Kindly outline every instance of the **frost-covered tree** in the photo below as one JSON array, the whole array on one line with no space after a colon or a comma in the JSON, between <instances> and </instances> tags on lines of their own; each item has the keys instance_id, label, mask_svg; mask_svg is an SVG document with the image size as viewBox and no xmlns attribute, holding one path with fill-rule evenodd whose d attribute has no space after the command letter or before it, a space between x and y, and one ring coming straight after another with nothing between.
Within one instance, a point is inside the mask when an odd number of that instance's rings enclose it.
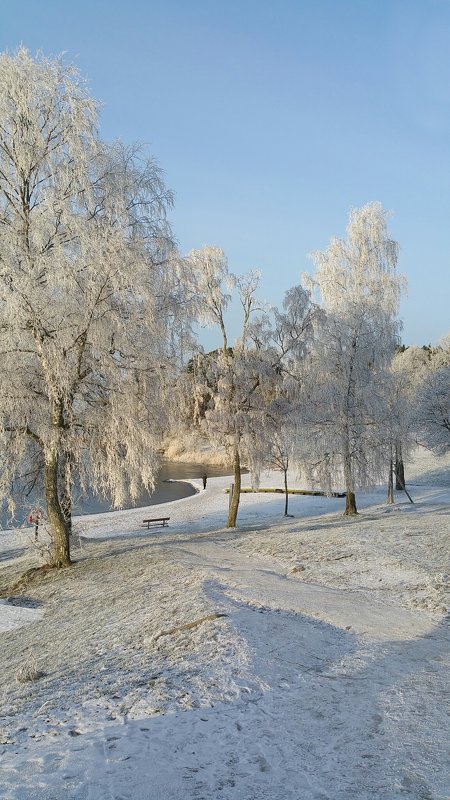
<instances>
[{"instance_id":1,"label":"frost-covered tree","mask_svg":"<svg viewBox=\"0 0 450 800\"><path fill-rule=\"evenodd\" d=\"M200 321L218 326L222 339L222 347L215 358L203 363L207 370L203 369L204 380L194 386L194 395L203 407L207 398L207 408L204 415L204 423L210 438L225 447L233 467L234 482L227 523L227 527L235 527L240 498L241 482L241 467L243 440L251 434L250 415L250 406L259 383L258 369L250 371L247 354L247 329L250 317L255 305L254 294L257 288L259 276L256 272L238 280L229 273L226 256L220 248L207 246L190 252L187 259L191 272L192 285L197 298ZM225 313L231 296L228 292L237 285L243 310L242 339L230 350L225 320Z\"/></svg>"},{"instance_id":2,"label":"frost-covered tree","mask_svg":"<svg viewBox=\"0 0 450 800\"><path fill-rule=\"evenodd\" d=\"M281 310L273 308L270 315L264 315L256 319L250 327L250 333L254 346L264 351L276 376L269 386L269 391L265 398L264 423L259 429L258 446L250 460L253 465L253 472L259 477L260 470L265 467L275 468L283 473L285 496L284 514L288 516L288 485L287 480L289 465L294 460L295 444L301 437L303 432L299 423L302 392L307 366L307 355L311 349L313 334L313 321L318 312L317 307L312 303L310 292L301 286L294 286L285 293Z\"/></svg>"},{"instance_id":3,"label":"frost-covered tree","mask_svg":"<svg viewBox=\"0 0 450 800\"><path fill-rule=\"evenodd\" d=\"M436 370L450 366L450 333L444 336L436 346L432 348L428 348L430 355L430 365L432 370Z\"/></svg>"},{"instance_id":4,"label":"frost-covered tree","mask_svg":"<svg viewBox=\"0 0 450 800\"><path fill-rule=\"evenodd\" d=\"M316 339L310 365L310 379L304 409L308 434L306 456L312 472L318 476L327 489L334 489L342 479L346 490L346 514L357 514L355 491L356 485L363 486L386 474L390 456L391 433L387 424L391 386L388 370L397 341L399 326L397 317L402 280L395 272L399 245L389 237L386 214L379 203L372 203L351 212L346 240L333 238L327 250L313 254L316 270L314 281L319 292L324 313L316 317Z\"/></svg>"},{"instance_id":5,"label":"frost-covered tree","mask_svg":"<svg viewBox=\"0 0 450 800\"><path fill-rule=\"evenodd\" d=\"M446 336L436 347L426 346L419 347L415 346L399 348L392 362L392 374L395 388L394 401L394 415L397 421L398 436L396 440L396 452L402 456L418 441L435 449L433 442L437 443L444 430L444 443L446 414L445 393L445 371L450 365L450 337ZM396 464L401 473L397 477L397 488L404 488L405 481L402 457Z\"/></svg>"},{"instance_id":6,"label":"frost-covered tree","mask_svg":"<svg viewBox=\"0 0 450 800\"><path fill-rule=\"evenodd\" d=\"M98 139L96 108L76 70L59 59L33 58L22 48L14 55L0 55L0 380L0 499L8 498L11 510L21 481L42 483L53 543L52 562L58 566L70 564L69 540L72 484L76 478L78 487L108 494L116 507L153 484L162 422L161 400L173 331L179 329L176 317L183 297L183 286L165 213L171 202L160 168L137 149L105 145Z\"/></svg>"},{"instance_id":7,"label":"frost-covered tree","mask_svg":"<svg viewBox=\"0 0 450 800\"><path fill-rule=\"evenodd\" d=\"M293 444L292 439L289 435L289 425L287 424L274 432L270 446L269 465L274 469L279 471L283 474L284 494L285 499L284 508L284 517L289 516L288 511L289 496L288 489L288 472L293 450Z\"/></svg>"},{"instance_id":8,"label":"frost-covered tree","mask_svg":"<svg viewBox=\"0 0 450 800\"><path fill-rule=\"evenodd\" d=\"M416 439L416 433L414 428L415 400L418 387L431 368L431 350L427 347L420 347L412 346L398 348L391 363L392 390L390 419L395 429L393 433L395 474L397 490L405 490L406 486L405 469L405 459Z\"/></svg>"},{"instance_id":9,"label":"frost-covered tree","mask_svg":"<svg viewBox=\"0 0 450 800\"><path fill-rule=\"evenodd\" d=\"M222 347L217 353L200 356L200 368L195 369L194 394L197 414L211 439L227 449L233 468L234 482L226 527L235 527L240 499L241 483L241 465L244 458L251 470L254 482L258 483L261 466L270 462L270 443L274 437L274 433L287 412L291 363L302 351L311 328L311 307L309 294L298 286L287 293L282 313L275 310L272 321L266 313L254 316L254 312L263 312L255 298L260 275L255 271L243 276L234 276L229 273L226 257L220 248L206 247L201 250L192 251L188 257L197 296L200 317L204 322L217 324L222 336ZM233 288L237 293L242 309L242 335L230 349L225 320L225 313Z\"/></svg>"},{"instance_id":10,"label":"frost-covered tree","mask_svg":"<svg viewBox=\"0 0 450 800\"><path fill-rule=\"evenodd\" d=\"M450 365L436 370L428 376L426 380L418 389L416 402L415 421L420 442L440 456L450 451Z\"/></svg>"}]
</instances>

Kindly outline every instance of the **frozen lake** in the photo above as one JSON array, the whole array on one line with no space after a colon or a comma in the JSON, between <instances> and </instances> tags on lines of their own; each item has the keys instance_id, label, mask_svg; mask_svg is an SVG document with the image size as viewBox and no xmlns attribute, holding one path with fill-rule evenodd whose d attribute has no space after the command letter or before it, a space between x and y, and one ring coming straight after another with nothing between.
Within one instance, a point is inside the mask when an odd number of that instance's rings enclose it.
<instances>
[{"instance_id":1,"label":"frozen lake","mask_svg":"<svg viewBox=\"0 0 450 800\"><path fill-rule=\"evenodd\" d=\"M209 466L205 468L204 464L189 462L185 463L164 461L158 474L154 493L143 492L135 503L125 504L124 509L144 507L169 502L193 495L197 492L192 484L187 481L191 479L200 479L206 473L208 477L220 477L230 473L230 468L225 468L218 466ZM74 514L89 514L106 512L112 510L110 501L91 495L83 498L74 500ZM22 525L26 520L36 501L29 498L24 500L20 507L16 511L16 519L14 525ZM8 521L8 515L3 511L0 515L0 528L7 528L12 526ZM44 505L41 498L40 506Z\"/></svg>"}]
</instances>

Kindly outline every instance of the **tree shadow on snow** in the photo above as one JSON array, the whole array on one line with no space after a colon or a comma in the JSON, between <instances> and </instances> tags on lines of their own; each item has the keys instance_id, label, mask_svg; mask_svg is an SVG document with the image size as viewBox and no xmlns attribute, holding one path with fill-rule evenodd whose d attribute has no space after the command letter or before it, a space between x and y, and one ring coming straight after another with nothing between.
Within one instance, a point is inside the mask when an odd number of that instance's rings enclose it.
<instances>
[{"instance_id":1,"label":"tree shadow on snow","mask_svg":"<svg viewBox=\"0 0 450 800\"><path fill-rule=\"evenodd\" d=\"M305 728L308 738L307 752L313 774L320 779L322 770L328 773L327 758L335 775L345 776L338 786L332 782L325 788L332 789L335 800L346 800L347 796L365 797L369 788L371 797L407 798L411 800L430 800L444 795L446 782L447 722L444 706L439 718L439 685L445 697L447 681L446 664L448 660L450 640L449 615L424 636L413 640L368 642L349 632L299 613L253 605L230 597L225 586L211 580L205 587L207 595L215 605L228 613L231 625L245 638L252 655L252 670L265 680L269 677L277 713L283 715L282 698L277 690L282 675L285 688L297 689L287 704L298 703L302 709L297 722ZM284 715L284 735L296 737L295 722L290 731L288 717ZM327 757L322 743L329 741L330 745ZM313 754L317 745L317 759Z\"/></svg>"}]
</instances>

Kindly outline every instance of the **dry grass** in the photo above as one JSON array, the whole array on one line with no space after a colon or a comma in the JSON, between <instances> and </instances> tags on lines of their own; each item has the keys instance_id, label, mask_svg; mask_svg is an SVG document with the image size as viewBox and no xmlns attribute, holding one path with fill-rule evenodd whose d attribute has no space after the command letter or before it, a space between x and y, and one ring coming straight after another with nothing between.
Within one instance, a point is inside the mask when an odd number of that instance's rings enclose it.
<instances>
[{"instance_id":1,"label":"dry grass","mask_svg":"<svg viewBox=\"0 0 450 800\"><path fill-rule=\"evenodd\" d=\"M196 434L187 434L184 438L167 439L164 444L164 456L167 460L189 463L200 463L206 466L229 466L229 459L224 449L215 450L206 439Z\"/></svg>"},{"instance_id":2,"label":"dry grass","mask_svg":"<svg viewBox=\"0 0 450 800\"><path fill-rule=\"evenodd\" d=\"M33 682L37 681L46 676L46 673L38 668L36 655L32 652L25 663L16 671L16 681L21 684Z\"/></svg>"}]
</instances>

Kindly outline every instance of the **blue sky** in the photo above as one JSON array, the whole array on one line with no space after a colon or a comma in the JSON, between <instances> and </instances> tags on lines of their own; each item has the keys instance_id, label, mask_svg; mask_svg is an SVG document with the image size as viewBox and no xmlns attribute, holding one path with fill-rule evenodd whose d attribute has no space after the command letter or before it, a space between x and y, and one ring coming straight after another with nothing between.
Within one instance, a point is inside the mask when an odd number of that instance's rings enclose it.
<instances>
[{"instance_id":1,"label":"blue sky","mask_svg":"<svg viewBox=\"0 0 450 800\"><path fill-rule=\"evenodd\" d=\"M64 52L89 80L93 96L102 101L101 132L103 138L144 141L166 171L167 184L177 193L172 221L182 252L208 244L224 247L232 271L242 272L255 267L262 269L261 297L279 304L286 289L299 281L300 272L313 270L308 252L326 247L331 235L344 236L349 209L377 199L392 212L391 232L401 245L399 268L407 277L410 291L402 304L403 340L410 344L433 343L450 330L450 0L132 0L23 0L19 3L2 1L0 24L0 50L13 50L20 44L49 55Z\"/></svg>"}]
</instances>

